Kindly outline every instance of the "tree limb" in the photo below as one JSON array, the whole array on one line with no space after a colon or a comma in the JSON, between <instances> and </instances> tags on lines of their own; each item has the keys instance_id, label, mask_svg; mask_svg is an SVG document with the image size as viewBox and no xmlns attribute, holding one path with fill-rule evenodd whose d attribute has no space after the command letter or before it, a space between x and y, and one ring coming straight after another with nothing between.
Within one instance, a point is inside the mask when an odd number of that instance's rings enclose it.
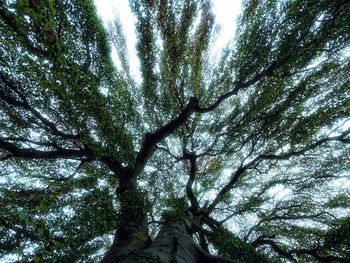
<instances>
[{"instance_id":1,"label":"tree limb","mask_svg":"<svg viewBox=\"0 0 350 263\"><path fill-rule=\"evenodd\" d=\"M232 90L218 97L216 101L211 105L204 108L200 108L198 99L194 97L190 98L190 99L187 105L177 117L168 123L164 125L152 133L146 133L143 143L139 152L137 156L135 166L137 173L141 171L144 167L147 161L153 152L156 144L174 132L178 128L182 125L190 118L193 113L206 113L210 112L214 110L224 101L232 96L237 94L240 89L245 88L249 86L254 84L266 76L270 76L277 66L277 62L272 62L270 65L260 72L256 74L253 78L244 83L238 81L232 84L235 86Z\"/></svg>"},{"instance_id":2,"label":"tree limb","mask_svg":"<svg viewBox=\"0 0 350 263\"><path fill-rule=\"evenodd\" d=\"M254 246L254 247L258 247L264 245L268 245L276 252L280 255L294 262L298 262L297 261L294 256L295 255L307 255L311 256L317 260L322 263L338 262L342 262L346 263L349 262L349 259L336 256L328 255L330 256L321 256L317 253L322 251L322 248L314 249L294 249L286 251L279 246L274 240L269 239L265 239L265 237L260 237L252 243L250 244Z\"/></svg>"},{"instance_id":3,"label":"tree limb","mask_svg":"<svg viewBox=\"0 0 350 263\"><path fill-rule=\"evenodd\" d=\"M11 80L5 75L0 72L0 79L9 89L10 90L16 93L21 99L21 101L14 98L5 94L5 92L0 92L0 98L7 103L13 106L17 107L22 108L28 111L42 123L49 132L53 135L58 136L64 139L79 139L81 135L68 134L63 132L59 130L55 124L40 114L40 112L30 105L25 96L21 93L13 80Z\"/></svg>"},{"instance_id":4,"label":"tree limb","mask_svg":"<svg viewBox=\"0 0 350 263\"><path fill-rule=\"evenodd\" d=\"M194 182L197 168L196 167L196 155L192 153L189 153L185 151L184 154L183 158L189 160L190 164L190 174L187 181L186 186L186 194L191 204L191 209L196 213L199 208L199 206L198 201L195 195L194 195L192 187Z\"/></svg>"},{"instance_id":5,"label":"tree limb","mask_svg":"<svg viewBox=\"0 0 350 263\"><path fill-rule=\"evenodd\" d=\"M252 167L262 160L287 160L294 156L299 156L304 154L309 151L314 149L326 143L338 141L344 143L350 143L350 139L346 138L350 133L350 128L337 136L327 137L319 140L309 145L298 151L291 151L287 153L277 154L268 154L266 155L262 154L256 157L245 165L243 165L243 161L240 166L233 175L230 180L221 190L214 199L208 208L209 213L214 210L215 206L219 203L221 198L228 192L231 190L238 180L241 175L248 169Z\"/></svg>"},{"instance_id":6,"label":"tree limb","mask_svg":"<svg viewBox=\"0 0 350 263\"><path fill-rule=\"evenodd\" d=\"M293 257L292 253L288 252L284 250L274 241L270 239L259 238L250 244L256 248L263 245L268 245L272 247L274 251L285 258L286 258L294 262L297 262L295 258Z\"/></svg>"},{"instance_id":7,"label":"tree limb","mask_svg":"<svg viewBox=\"0 0 350 263\"><path fill-rule=\"evenodd\" d=\"M162 140L174 132L178 128L182 125L187 121L198 106L198 101L196 98L192 97L189 101L187 105L177 117L168 123L158 129L152 133L146 133L140 150L138 154L137 154L135 166L136 173L140 173L146 164L146 162L152 154L157 144Z\"/></svg>"},{"instance_id":8,"label":"tree limb","mask_svg":"<svg viewBox=\"0 0 350 263\"><path fill-rule=\"evenodd\" d=\"M45 151L37 150L30 148L20 148L14 144L7 142L3 140L0 140L0 148L10 153L12 157L18 157L26 159L60 159L58 158L67 159L81 158L83 157L87 158L92 159L94 158L93 153L88 149L79 149L81 150L69 149L59 148L55 150L49 151Z\"/></svg>"}]
</instances>

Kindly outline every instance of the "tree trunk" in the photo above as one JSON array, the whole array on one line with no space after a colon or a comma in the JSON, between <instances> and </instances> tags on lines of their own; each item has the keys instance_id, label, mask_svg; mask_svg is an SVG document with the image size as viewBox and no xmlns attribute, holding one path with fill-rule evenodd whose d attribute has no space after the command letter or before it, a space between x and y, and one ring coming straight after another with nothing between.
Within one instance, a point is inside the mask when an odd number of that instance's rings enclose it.
<instances>
[{"instance_id":1,"label":"tree trunk","mask_svg":"<svg viewBox=\"0 0 350 263\"><path fill-rule=\"evenodd\" d=\"M133 235L128 241L124 240L120 243L116 242L102 261L102 263L114 263L118 262L123 263L149 263L153 262L162 263L194 263L198 262L202 251L194 241L189 233L188 233L184 224L170 222L164 225L153 242L149 242L145 248L141 244L146 245L142 241L142 237L137 237L137 235Z\"/></svg>"},{"instance_id":2,"label":"tree trunk","mask_svg":"<svg viewBox=\"0 0 350 263\"><path fill-rule=\"evenodd\" d=\"M112 246L103 258L102 263L112 263L145 262L152 263L150 262L167 263L171 262L186 263L197 262L198 256L198 247L192 239L191 235L187 231L185 225L180 223L166 223L162 228L152 243L148 234L147 219L148 199L137 187L135 170L126 168L117 175L119 179L119 187L117 191L118 199L120 203L120 210L122 223L118 226Z\"/></svg>"},{"instance_id":3,"label":"tree trunk","mask_svg":"<svg viewBox=\"0 0 350 263\"><path fill-rule=\"evenodd\" d=\"M184 223L176 222L168 222L163 225L156 238L152 242L148 234L147 214L149 205L147 197L141 190L137 188L136 175L134 169L125 168L118 173L119 187L117 190L118 199L120 203L120 211L122 223L118 226L112 246L103 258L102 263L157 263L186 263L209 262L215 262L208 260L210 255L203 250L193 241L192 236L189 232Z\"/></svg>"}]
</instances>

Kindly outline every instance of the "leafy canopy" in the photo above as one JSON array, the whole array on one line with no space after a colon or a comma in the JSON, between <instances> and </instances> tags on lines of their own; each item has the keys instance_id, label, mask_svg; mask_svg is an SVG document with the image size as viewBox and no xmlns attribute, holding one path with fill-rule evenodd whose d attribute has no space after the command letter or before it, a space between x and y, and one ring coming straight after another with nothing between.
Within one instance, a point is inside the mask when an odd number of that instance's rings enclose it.
<instances>
[{"instance_id":1,"label":"leafy canopy","mask_svg":"<svg viewBox=\"0 0 350 263\"><path fill-rule=\"evenodd\" d=\"M211 51L217 35L215 17L212 12L210 1L148 0L130 0L130 6L136 18L137 52L140 64L141 82L133 78L128 61L126 40L118 17L106 31L97 15L92 0L6 0L0 2L0 247L1 260L21 262L96 262L110 244L110 236L120 222L120 204L115 192L120 182L118 176L125 167L135 171L140 191L136 194L149 217L149 226L153 237L164 219L172 215L182 216L198 225L196 237L201 246L221 255L248 262L255 257L259 262L285 260L293 262L348 262L350 253L349 234L350 98L349 60L350 26L350 3L346 0L244 0L236 35L223 51L219 60L213 59ZM111 58L111 47L116 47L121 67L115 66Z\"/></svg>"}]
</instances>

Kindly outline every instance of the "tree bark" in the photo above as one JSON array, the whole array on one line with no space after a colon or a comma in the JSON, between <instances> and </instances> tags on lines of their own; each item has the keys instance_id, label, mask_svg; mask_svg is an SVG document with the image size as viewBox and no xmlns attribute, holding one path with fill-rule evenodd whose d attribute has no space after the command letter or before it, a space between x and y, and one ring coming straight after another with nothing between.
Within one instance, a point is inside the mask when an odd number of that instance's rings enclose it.
<instances>
[{"instance_id":1,"label":"tree bark","mask_svg":"<svg viewBox=\"0 0 350 263\"><path fill-rule=\"evenodd\" d=\"M123 260L128 258L130 254L147 248L150 240L148 233L147 220L147 201L141 191L137 187L137 182L135 173L133 169L124 168L117 174L119 181L119 186L117 190L118 199L120 203L120 216L121 222L116 231L113 243L109 250L105 255L102 261L104 263L125 262Z\"/></svg>"},{"instance_id":2,"label":"tree bark","mask_svg":"<svg viewBox=\"0 0 350 263\"><path fill-rule=\"evenodd\" d=\"M121 240L123 242L114 244L114 249L111 249L102 261L102 263L147 263L155 262L160 263L194 263L199 262L199 259L202 258L202 251L199 247L193 240L190 234L188 233L184 224L180 223L169 222L164 225L153 242L149 242L148 246L143 248L137 246L138 242L137 238L126 240Z\"/></svg>"},{"instance_id":3,"label":"tree bark","mask_svg":"<svg viewBox=\"0 0 350 263\"><path fill-rule=\"evenodd\" d=\"M148 234L147 213L148 202L147 199L137 186L136 173L134 169L130 169L128 167L118 170L119 187L117 190L118 199L120 203L121 222L116 231L113 244L102 260L102 263L195 263L199 262L218 263L235 263L234 261L220 257L210 255L195 243L189 230L184 223L171 221L164 224L155 239L152 242Z\"/></svg>"}]
</instances>

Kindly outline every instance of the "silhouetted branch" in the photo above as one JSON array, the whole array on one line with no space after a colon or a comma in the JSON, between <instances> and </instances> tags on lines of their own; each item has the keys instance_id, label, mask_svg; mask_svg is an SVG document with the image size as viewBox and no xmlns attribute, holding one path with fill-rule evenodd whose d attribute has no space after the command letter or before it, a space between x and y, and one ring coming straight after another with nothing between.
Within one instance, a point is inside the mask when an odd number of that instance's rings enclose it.
<instances>
[{"instance_id":1,"label":"silhouetted branch","mask_svg":"<svg viewBox=\"0 0 350 263\"><path fill-rule=\"evenodd\" d=\"M56 158L71 159L85 157L91 159L95 158L94 157L91 151L87 149L78 149L80 150L70 149L58 148L55 150L49 151L45 151L37 150L30 148L21 148L12 143L7 142L3 140L0 140L0 148L10 153L12 157L18 157L26 159L58 159Z\"/></svg>"},{"instance_id":2,"label":"silhouetted branch","mask_svg":"<svg viewBox=\"0 0 350 263\"><path fill-rule=\"evenodd\" d=\"M24 95L19 91L21 89L17 86L20 85L14 81L10 79L5 75L0 72L0 79L2 83L6 85L9 90L16 93L17 96L21 98L21 100L16 99L8 95L4 91L0 93L0 98L7 103L15 107L19 107L28 111L35 117L44 125L46 130L52 134L60 137L64 139L70 139L72 140L80 138L80 135L68 134L63 132L59 130L55 124L46 118L29 103Z\"/></svg>"},{"instance_id":3,"label":"silhouetted branch","mask_svg":"<svg viewBox=\"0 0 350 263\"><path fill-rule=\"evenodd\" d=\"M337 136L323 138L311 144L306 146L302 149L297 151L291 151L286 153L278 154L269 154L265 155L263 154L256 157L245 165L244 166L242 162L239 168L233 174L229 182L224 186L211 203L208 208L209 213L213 211L216 205L221 201L222 197L230 191L236 183L241 175L248 169L249 169L263 160L287 160L292 157L296 156L300 156L304 154L309 151L314 149L329 142L335 142L337 141L343 143L350 143L350 139L346 138L350 133L350 128L345 131Z\"/></svg>"},{"instance_id":4,"label":"silhouetted branch","mask_svg":"<svg viewBox=\"0 0 350 263\"><path fill-rule=\"evenodd\" d=\"M258 239L251 243L252 246L256 248L263 245L268 245L276 252L283 257L288 259L294 262L298 262L297 261L293 256L292 253L288 252L283 249L274 241L270 239L265 239L261 237L258 238Z\"/></svg>"},{"instance_id":5,"label":"silhouetted branch","mask_svg":"<svg viewBox=\"0 0 350 263\"><path fill-rule=\"evenodd\" d=\"M189 172L190 174L187 181L186 186L186 194L191 204L191 209L193 209L196 213L199 207L198 201L195 195L194 195L192 187L195 179L197 167L196 169L196 155L192 153L189 153L185 151L184 154L183 158L190 161L190 170Z\"/></svg>"},{"instance_id":6,"label":"silhouetted branch","mask_svg":"<svg viewBox=\"0 0 350 263\"><path fill-rule=\"evenodd\" d=\"M140 150L138 154L137 153L135 168L137 173L141 171L144 167L146 165L146 161L150 158L157 144L162 140L171 134L188 120L192 114L198 106L198 100L194 97L189 100L187 105L177 117L165 125L161 127L152 133L146 133Z\"/></svg>"},{"instance_id":7,"label":"silhouetted branch","mask_svg":"<svg viewBox=\"0 0 350 263\"><path fill-rule=\"evenodd\" d=\"M277 62L273 62L270 66L263 70L248 81L244 83L239 82L233 83L234 88L230 91L222 95L211 105L202 109L199 105L198 99L194 97L190 99L187 105L182 111L175 119L164 125L152 133L146 133L141 149L138 154L136 159L136 163L135 167L138 172L142 170L145 166L146 162L151 155L155 148L156 144L168 136L181 126L190 118L193 113L207 113L212 111L216 109L222 102L231 97L237 94L240 89L245 88L256 83L261 79L266 76L270 76L274 70L277 66Z\"/></svg>"},{"instance_id":8,"label":"silhouetted branch","mask_svg":"<svg viewBox=\"0 0 350 263\"><path fill-rule=\"evenodd\" d=\"M321 248L313 249L294 249L286 251L279 245L273 240L269 239L267 239L263 236L257 239L253 242L251 244L252 246L257 247L265 245L269 245L272 249L280 255L294 262L298 262L295 258L296 255L307 255L311 256L317 260L322 263L338 262L342 262L346 263L349 262L349 259L336 256L328 255L330 256L320 256L318 252L322 252L322 246Z\"/></svg>"}]
</instances>

